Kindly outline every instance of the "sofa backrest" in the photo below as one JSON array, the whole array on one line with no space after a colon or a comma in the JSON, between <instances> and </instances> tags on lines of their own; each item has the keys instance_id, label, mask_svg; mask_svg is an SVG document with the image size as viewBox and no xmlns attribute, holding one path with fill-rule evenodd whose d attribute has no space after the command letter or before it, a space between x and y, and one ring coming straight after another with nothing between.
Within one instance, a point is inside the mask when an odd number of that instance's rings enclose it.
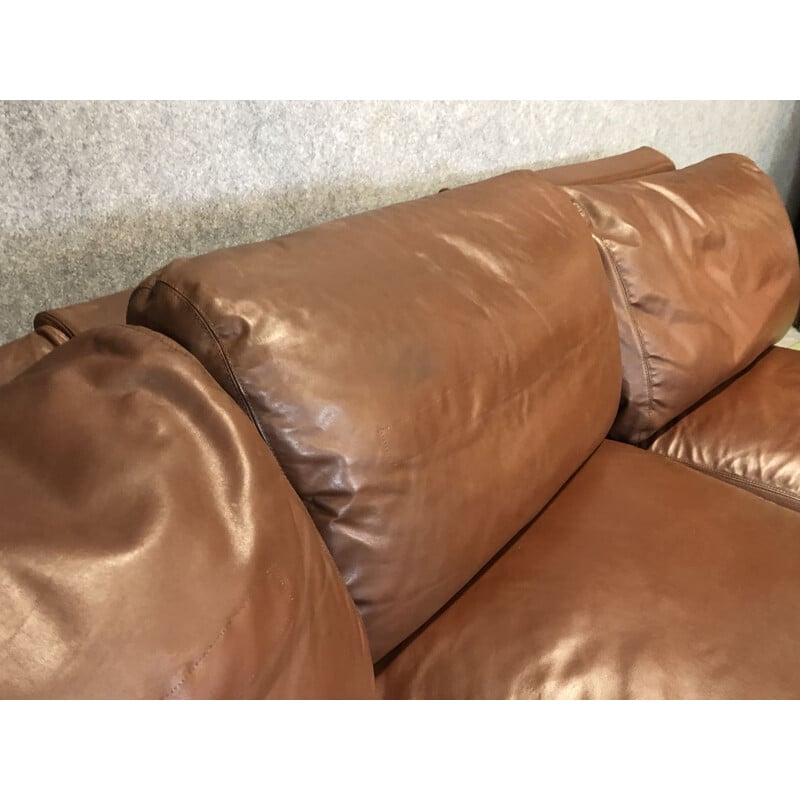
<instances>
[{"instance_id":1,"label":"sofa backrest","mask_svg":"<svg viewBox=\"0 0 800 800\"><path fill-rule=\"evenodd\" d=\"M246 416L191 355L168 339L143 328L119 325L79 334L0 389L0 586L0 698L155 698L372 697L374 690L372 663L361 621L326 549L302 505Z\"/></svg>"},{"instance_id":2,"label":"sofa backrest","mask_svg":"<svg viewBox=\"0 0 800 800\"><path fill-rule=\"evenodd\" d=\"M171 263L133 292L127 321L162 331L192 352L250 416L309 510L330 549L365 622L373 656L377 660L426 621L541 509L605 436L616 412L620 388L620 361L615 318L598 254L582 219L564 192L527 171L519 171L433 196L336 221L267 242L245 245Z\"/></svg>"},{"instance_id":3,"label":"sofa backrest","mask_svg":"<svg viewBox=\"0 0 800 800\"><path fill-rule=\"evenodd\" d=\"M641 444L713 389L749 365L766 348L781 338L793 321L800 301L800 271L792 228L781 199L770 178L746 157L731 154L717 156L685 169L607 185L565 188L590 225L608 276L618 320L623 362L623 387L620 411L611 433L613 438Z\"/></svg>"},{"instance_id":4,"label":"sofa backrest","mask_svg":"<svg viewBox=\"0 0 800 800\"><path fill-rule=\"evenodd\" d=\"M644 146L634 150L598 159L539 170L536 173L539 178L560 185L580 184L585 185L596 185L631 179L674 170L676 165L666 155L651 147Z\"/></svg>"}]
</instances>

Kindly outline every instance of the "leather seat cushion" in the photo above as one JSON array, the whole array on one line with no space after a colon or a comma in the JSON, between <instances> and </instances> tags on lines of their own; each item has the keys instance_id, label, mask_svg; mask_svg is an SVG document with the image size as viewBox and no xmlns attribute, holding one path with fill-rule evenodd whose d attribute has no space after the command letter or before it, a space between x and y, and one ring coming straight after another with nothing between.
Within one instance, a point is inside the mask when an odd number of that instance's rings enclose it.
<instances>
[{"instance_id":1,"label":"leather seat cushion","mask_svg":"<svg viewBox=\"0 0 800 800\"><path fill-rule=\"evenodd\" d=\"M378 692L387 698L800 698L800 527L796 513L728 484L630 445L606 441L531 525L443 611L379 667Z\"/></svg>"},{"instance_id":2,"label":"leather seat cushion","mask_svg":"<svg viewBox=\"0 0 800 800\"><path fill-rule=\"evenodd\" d=\"M651 450L754 492L781 505L800 510L800 351L781 348L771 348L744 372L692 409L657 437L650 446Z\"/></svg>"}]
</instances>

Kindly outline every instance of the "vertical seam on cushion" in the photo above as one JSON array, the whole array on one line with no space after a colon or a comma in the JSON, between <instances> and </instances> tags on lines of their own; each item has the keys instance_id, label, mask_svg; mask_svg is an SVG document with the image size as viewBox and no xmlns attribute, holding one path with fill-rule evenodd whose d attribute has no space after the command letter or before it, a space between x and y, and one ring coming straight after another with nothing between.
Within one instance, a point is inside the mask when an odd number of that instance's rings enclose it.
<instances>
[{"instance_id":1,"label":"vertical seam on cushion","mask_svg":"<svg viewBox=\"0 0 800 800\"><path fill-rule=\"evenodd\" d=\"M648 416L652 418L654 397L652 383L652 377L648 358L644 343L644 338L639 325L632 311L633 305L630 299L627 286L622 276L619 265L608 244L601 236L593 233L593 237L611 262L616 276L622 289L626 303L626 308L635 332L639 349L646 381L648 400L647 410Z\"/></svg>"},{"instance_id":2,"label":"vertical seam on cushion","mask_svg":"<svg viewBox=\"0 0 800 800\"><path fill-rule=\"evenodd\" d=\"M649 363L644 344L644 337L633 313L633 305L630 299L627 286L624 280L618 263L605 239L594 232L588 213L582 204L570 194L570 197L580 214L590 227L592 237L601 251L609 260L618 284L622 291L626 305L626 311L635 333L647 389L647 416L651 420L654 412L653 404L654 400L653 393L652 378Z\"/></svg>"}]
</instances>

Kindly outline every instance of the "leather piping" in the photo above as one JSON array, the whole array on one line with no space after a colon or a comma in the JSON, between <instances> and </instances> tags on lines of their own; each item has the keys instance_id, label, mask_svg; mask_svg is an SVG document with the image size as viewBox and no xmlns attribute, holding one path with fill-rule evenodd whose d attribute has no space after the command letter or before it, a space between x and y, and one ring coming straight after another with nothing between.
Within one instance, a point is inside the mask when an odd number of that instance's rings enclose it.
<instances>
[{"instance_id":1,"label":"leather piping","mask_svg":"<svg viewBox=\"0 0 800 800\"><path fill-rule=\"evenodd\" d=\"M209 337L219 354L223 367L234 390L233 395L238 405L243 409L255 426L263 440L274 454L273 449L258 420L231 364L230 359L219 337L211 324L190 299L175 287L160 278L156 278L151 285L143 285L137 288L133 294L147 289L151 296L157 285L161 285L172 292L191 312L194 319L200 323L201 330Z\"/></svg>"},{"instance_id":2,"label":"leather piping","mask_svg":"<svg viewBox=\"0 0 800 800\"><path fill-rule=\"evenodd\" d=\"M633 305L630 299L627 286L621 274L620 267L607 242L592 231L592 237L601 253L611 265L617 284L621 290L626 303L626 312L634 330L647 390L647 416L652 419L653 411L653 394L652 379L647 352L645 348L643 335L639 325L632 312ZM580 201L570 197L584 220L588 223L589 219L588 213Z\"/></svg>"},{"instance_id":3,"label":"leather piping","mask_svg":"<svg viewBox=\"0 0 800 800\"><path fill-rule=\"evenodd\" d=\"M76 334L64 321L55 316L49 311L42 311L37 313L34 319L34 329L38 329L42 326L48 325L60 331L69 338L73 338Z\"/></svg>"}]
</instances>

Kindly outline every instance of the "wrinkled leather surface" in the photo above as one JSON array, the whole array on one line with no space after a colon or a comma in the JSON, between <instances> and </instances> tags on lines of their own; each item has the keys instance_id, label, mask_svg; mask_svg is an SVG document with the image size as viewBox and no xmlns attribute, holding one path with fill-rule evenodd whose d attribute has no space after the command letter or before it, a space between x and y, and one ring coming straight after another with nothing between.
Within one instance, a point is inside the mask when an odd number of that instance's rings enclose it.
<instances>
[{"instance_id":1,"label":"wrinkled leather surface","mask_svg":"<svg viewBox=\"0 0 800 800\"><path fill-rule=\"evenodd\" d=\"M168 698L359 697L373 694L372 664L360 620L326 550L305 511L247 418L191 355L152 331L119 325L78 335L0 390L0 698Z\"/></svg>"},{"instance_id":2,"label":"wrinkled leather surface","mask_svg":"<svg viewBox=\"0 0 800 800\"><path fill-rule=\"evenodd\" d=\"M785 333L796 314L800 297L800 273L796 246L787 214L772 181L748 159L735 155L721 155L681 170L615 184L567 189L590 223L608 273L618 317L623 361L623 393L620 413L611 431L611 437L640 444L725 380L739 372Z\"/></svg>"},{"instance_id":3,"label":"wrinkled leather surface","mask_svg":"<svg viewBox=\"0 0 800 800\"><path fill-rule=\"evenodd\" d=\"M647 146L623 153L595 160L545 169L536 172L537 177L559 185L582 184L592 185L636 178L647 175L674 170L675 165L667 156L652 148Z\"/></svg>"},{"instance_id":4,"label":"wrinkled leather surface","mask_svg":"<svg viewBox=\"0 0 800 800\"><path fill-rule=\"evenodd\" d=\"M389 698L800 698L800 527L797 514L734 487L630 445L606 441L547 508L488 569L394 657L378 676L378 692Z\"/></svg>"},{"instance_id":5,"label":"wrinkled leather surface","mask_svg":"<svg viewBox=\"0 0 800 800\"><path fill-rule=\"evenodd\" d=\"M127 305L131 290L127 289L121 292L97 298L77 304L56 309L39 312L34 319L34 328L38 329L44 326L50 326L61 331L66 339L71 338L81 332L108 325L124 323L126 315Z\"/></svg>"},{"instance_id":6,"label":"wrinkled leather surface","mask_svg":"<svg viewBox=\"0 0 800 800\"><path fill-rule=\"evenodd\" d=\"M545 504L605 435L616 411L620 382L619 348L613 310L597 252L581 218L562 190L537 180L531 172L516 172L435 196L340 220L268 242L241 246L171 263L132 295L127 319L162 331L192 351L253 419L305 503L329 547L365 621L373 655L376 660L425 622Z\"/></svg>"},{"instance_id":7,"label":"wrinkled leather surface","mask_svg":"<svg viewBox=\"0 0 800 800\"><path fill-rule=\"evenodd\" d=\"M746 371L712 396L703 401L656 438L650 446L653 451L733 483L785 506L800 510L800 351L772 347Z\"/></svg>"},{"instance_id":8,"label":"wrinkled leather surface","mask_svg":"<svg viewBox=\"0 0 800 800\"><path fill-rule=\"evenodd\" d=\"M55 343L45 336L35 331L23 336L0 347L0 385L5 384L49 353L54 348Z\"/></svg>"}]
</instances>

